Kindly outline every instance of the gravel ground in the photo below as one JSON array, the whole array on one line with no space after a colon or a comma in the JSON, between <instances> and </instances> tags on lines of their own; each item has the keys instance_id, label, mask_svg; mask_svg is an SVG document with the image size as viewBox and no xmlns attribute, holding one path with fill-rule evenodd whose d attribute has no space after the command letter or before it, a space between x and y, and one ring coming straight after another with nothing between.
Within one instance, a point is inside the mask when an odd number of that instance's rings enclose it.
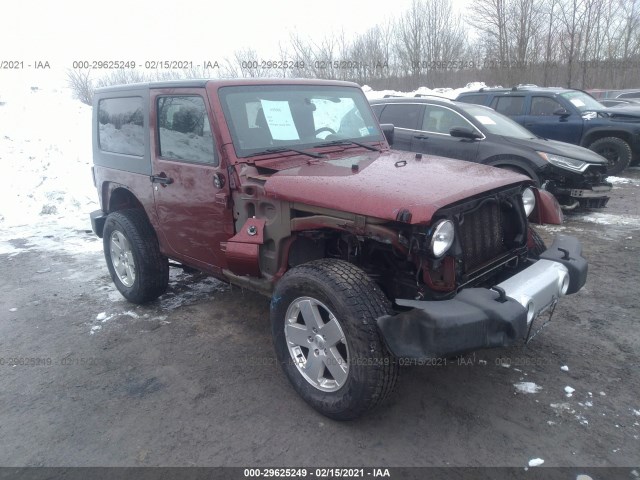
<instances>
[{"instance_id":1,"label":"gravel ground","mask_svg":"<svg viewBox=\"0 0 640 480\"><path fill-rule=\"evenodd\" d=\"M528 346L481 351L438 365L404 368L396 393L386 406L359 420L345 423L334 422L313 411L297 396L275 363L268 322L268 299L230 287L213 279L172 270L170 292L148 307L126 304L112 285L97 240L86 232L75 232L86 250L81 254L40 248L16 230L12 253L0 254L0 439L0 466L366 466L527 466L532 459L544 459L544 466L638 466L640 462L640 200L640 168L626 170L627 181L617 182L609 206L601 213L576 213L568 216L563 226L540 228L547 241L559 231L580 237L590 266L588 283L579 294L565 298L556 310L553 320Z\"/></svg>"}]
</instances>

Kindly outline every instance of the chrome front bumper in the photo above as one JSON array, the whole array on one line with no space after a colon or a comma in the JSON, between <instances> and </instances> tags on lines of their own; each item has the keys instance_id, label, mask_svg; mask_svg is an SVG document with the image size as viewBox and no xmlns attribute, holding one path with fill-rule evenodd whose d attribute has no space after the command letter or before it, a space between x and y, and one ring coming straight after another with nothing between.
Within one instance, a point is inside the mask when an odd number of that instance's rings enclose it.
<instances>
[{"instance_id":1,"label":"chrome front bumper","mask_svg":"<svg viewBox=\"0 0 640 480\"><path fill-rule=\"evenodd\" d=\"M516 301L527 310L527 325L556 303L558 299L567 293L569 286L569 271L564 265L555 261L545 260L538 260L536 263L496 286L494 290L502 289L506 296Z\"/></svg>"},{"instance_id":2,"label":"chrome front bumper","mask_svg":"<svg viewBox=\"0 0 640 480\"><path fill-rule=\"evenodd\" d=\"M440 301L423 301L396 299L396 305L412 308L396 315L387 315L377 319L378 326L388 348L397 357L419 359L453 355L483 348L509 346L525 338L529 326L533 320L553 306L562 296L579 291L586 281L588 267L585 259L581 256L582 248L578 240L574 237L559 235L551 247L540 255L540 259L525 269L490 289L482 288L463 289L453 299Z\"/></svg>"}]
</instances>

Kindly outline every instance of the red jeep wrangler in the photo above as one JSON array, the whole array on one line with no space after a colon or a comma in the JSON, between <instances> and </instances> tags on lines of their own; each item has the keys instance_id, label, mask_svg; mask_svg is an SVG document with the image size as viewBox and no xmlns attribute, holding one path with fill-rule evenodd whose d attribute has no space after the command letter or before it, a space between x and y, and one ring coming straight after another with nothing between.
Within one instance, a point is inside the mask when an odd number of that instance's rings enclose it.
<instances>
[{"instance_id":1,"label":"red jeep wrangler","mask_svg":"<svg viewBox=\"0 0 640 480\"><path fill-rule=\"evenodd\" d=\"M534 188L525 176L482 165L390 150L386 138L393 135L393 125L379 126L359 85L341 82L292 80L228 81L202 80L129 85L99 89L94 98L93 123L94 180L102 209L90 214L94 232L103 239L107 266L118 290L132 303L148 302L163 294L168 286L169 259L271 297L271 325L277 358L296 391L317 410L334 419L353 419L380 403L392 391L402 359L424 359L453 355L481 348L507 346L526 339L537 316L551 310L561 296L577 292L586 282L587 266L577 239L559 235L548 250L527 222L560 223L562 214L552 196Z\"/></svg>"}]
</instances>

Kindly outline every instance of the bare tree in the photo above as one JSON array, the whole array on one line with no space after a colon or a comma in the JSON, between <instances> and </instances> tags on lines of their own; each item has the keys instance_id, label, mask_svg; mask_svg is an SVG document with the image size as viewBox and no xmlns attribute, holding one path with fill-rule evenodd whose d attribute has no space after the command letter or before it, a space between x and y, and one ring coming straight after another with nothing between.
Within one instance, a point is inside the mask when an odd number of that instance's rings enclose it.
<instances>
[{"instance_id":1,"label":"bare tree","mask_svg":"<svg viewBox=\"0 0 640 480\"><path fill-rule=\"evenodd\" d=\"M67 70L67 83L73 94L73 97L88 105L92 105L94 87L90 69L81 69L71 70Z\"/></svg>"},{"instance_id":2,"label":"bare tree","mask_svg":"<svg viewBox=\"0 0 640 480\"><path fill-rule=\"evenodd\" d=\"M488 49L487 53L490 60L495 59L501 64L508 62L509 58L507 18L507 0L475 0L472 8L475 14L468 21L479 30L486 34L486 40Z\"/></svg>"},{"instance_id":3,"label":"bare tree","mask_svg":"<svg viewBox=\"0 0 640 480\"><path fill-rule=\"evenodd\" d=\"M260 78L277 76L276 71L272 68L264 66L256 50L249 48L244 48L235 52L232 58L225 58L221 72L221 77L234 78Z\"/></svg>"},{"instance_id":4,"label":"bare tree","mask_svg":"<svg viewBox=\"0 0 640 480\"><path fill-rule=\"evenodd\" d=\"M638 82L638 70L627 68L634 63L637 65L640 60L640 7L638 0L628 0L623 3L624 17L622 43L622 61L624 69L622 82L623 86L627 86L627 80L630 75L629 72L634 76L633 81Z\"/></svg>"},{"instance_id":5,"label":"bare tree","mask_svg":"<svg viewBox=\"0 0 640 480\"><path fill-rule=\"evenodd\" d=\"M451 0L431 0L423 4L422 9L425 17L424 45L422 55L428 67L435 71L430 75L426 72L429 77L425 80L432 81L442 81L449 76L448 70L456 71L457 67L454 63L461 59L466 49L466 33L462 25L460 14L454 14Z\"/></svg>"},{"instance_id":6,"label":"bare tree","mask_svg":"<svg viewBox=\"0 0 640 480\"><path fill-rule=\"evenodd\" d=\"M395 46L399 61L402 66L403 72L411 78L413 89L420 86L422 68L424 60L422 57L425 47L426 16L424 12L424 4L419 0L413 0L410 7L399 19L396 26Z\"/></svg>"},{"instance_id":7,"label":"bare tree","mask_svg":"<svg viewBox=\"0 0 640 480\"><path fill-rule=\"evenodd\" d=\"M108 73L97 80L96 85L98 87L125 84L142 83L150 80L150 76L138 70L128 69L120 69L116 70L113 70Z\"/></svg>"}]
</instances>

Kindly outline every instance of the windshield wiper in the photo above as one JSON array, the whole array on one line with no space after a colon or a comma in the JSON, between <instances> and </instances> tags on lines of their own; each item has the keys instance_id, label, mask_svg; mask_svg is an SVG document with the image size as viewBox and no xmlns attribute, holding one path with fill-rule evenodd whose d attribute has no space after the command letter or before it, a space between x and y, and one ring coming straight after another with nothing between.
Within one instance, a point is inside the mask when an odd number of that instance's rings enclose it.
<instances>
[{"instance_id":1,"label":"windshield wiper","mask_svg":"<svg viewBox=\"0 0 640 480\"><path fill-rule=\"evenodd\" d=\"M317 144L313 147L322 147L333 146L346 145L350 145L350 144L359 146L367 149L372 151L381 152L378 148L358 142L352 140L348 140L336 140L328 142Z\"/></svg>"},{"instance_id":2,"label":"windshield wiper","mask_svg":"<svg viewBox=\"0 0 640 480\"><path fill-rule=\"evenodd\" d=\"M278 148L272 148L250 154L245 157L245 158L257 156L264 155L272 153L295 152L300 154L309 156L313 158L325 158L325 156L317 153L305 151L287 147L280 147Z\"/></svg>"}]
</instances>

